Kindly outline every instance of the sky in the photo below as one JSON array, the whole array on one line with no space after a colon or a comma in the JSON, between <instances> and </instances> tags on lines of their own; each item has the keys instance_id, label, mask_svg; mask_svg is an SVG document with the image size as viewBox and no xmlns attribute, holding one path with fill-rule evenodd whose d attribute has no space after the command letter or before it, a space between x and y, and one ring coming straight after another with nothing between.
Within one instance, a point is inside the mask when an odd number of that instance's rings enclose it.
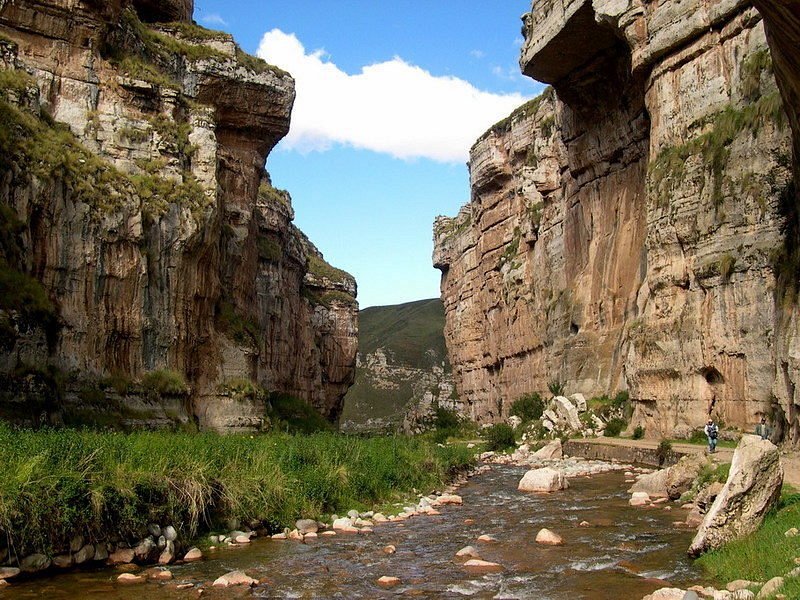
<instances>
[{"instance_id":1,"label":"sky","mask_svg":"<svg viewBox=\"0 0 800 600\"><path fill-rule=\"evenodd\" d=\"M296 215L294 223L308 235L330 263L356 276L360 308L394 304L439 296L439 272L432 268L432 224L437 215L454 216L469 199L468 150L480 134L521 104L542 91L543 86L521 75L517 62L522 41L520 15L530 9L530 0L392 0L282 0L196 0L195 21L204 26L232 33L243 49L287 70L295 77L297 93L290 131L266 161L274 186L290 191Z\"/></svg>"}]
</instances>

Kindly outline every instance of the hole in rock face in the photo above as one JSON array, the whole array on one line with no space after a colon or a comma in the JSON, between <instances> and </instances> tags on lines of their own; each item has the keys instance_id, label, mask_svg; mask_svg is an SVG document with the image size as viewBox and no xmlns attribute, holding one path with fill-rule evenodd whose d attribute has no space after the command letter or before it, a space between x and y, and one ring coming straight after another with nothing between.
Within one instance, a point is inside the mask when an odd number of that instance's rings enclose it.
<instances>
[{"instance_id":1,"label":"hole in rock face","mask_svg":"<svg viewBox=\"0 0 800 600\"><path fill-rule=\"evenodd\" d=\"M716 368L712 367L705 367L701 372L704 377L706 381L709 385L718 385L724 383L724 378L720 372Z\"/></svg>"},{"instance_id":2,"label":"hole in rock face","mask_svg":"<svg viewBox=\"0 0 800 600\"><path fill-rule=\"evenodd\" d=\"M571 321L570 328L570 333L574 335L579 333L580 329L580 328L576 323L572 322Z\"/></svg>"}]
</instances>

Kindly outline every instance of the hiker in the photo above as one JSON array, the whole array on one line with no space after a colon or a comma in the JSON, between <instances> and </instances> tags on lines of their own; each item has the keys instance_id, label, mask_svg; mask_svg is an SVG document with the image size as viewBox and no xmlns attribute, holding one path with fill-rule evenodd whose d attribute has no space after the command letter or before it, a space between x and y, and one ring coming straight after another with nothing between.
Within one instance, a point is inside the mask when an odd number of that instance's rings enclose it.
<instances>
[{"instance_id":1,"label":"hiker","mask_svg":"<svg viewBox=\"0 0 800 600\"><path fill-rule=\"evenodd\" d=\"M708 453L714 453L716 448L717 442L718 432L718 428L711 418L709 418L705 427L704 430L708 440Z\"/></svg>"},{"instance_id":2,"label":"hiker","mask_svg":"<svg viewBox=\"0 0 800 600\"><path fill-rule=\"evenodd\" d=\"M770 439L769 438L771 434L771 429L766 422L766 418L762 416L760 423L756 426L755 430L755 434L761 437L762 440Z\"/></svg>"}]
</instances>

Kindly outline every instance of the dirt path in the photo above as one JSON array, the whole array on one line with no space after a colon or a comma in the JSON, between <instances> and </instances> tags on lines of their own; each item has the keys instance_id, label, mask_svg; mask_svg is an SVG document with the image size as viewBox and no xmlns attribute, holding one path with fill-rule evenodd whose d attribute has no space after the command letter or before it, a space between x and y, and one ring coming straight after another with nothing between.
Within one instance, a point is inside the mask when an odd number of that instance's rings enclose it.
<instances>
[{"instance_id":1,"label":"dirt path","mask_svg":"<svg viewBox=\"0 0 800 600\"><path fill-rule=\"evenodd\" d=\"M784 468L784 481L796 488L800 489L800 451L783 451L780 458ZM635 440L624 438L589 438L580 441L586 443L654 449L658 447L659 441L655 440ZM673 449L685 454L700 453L705 453L706 447L702 445L673 442ZM734 448L718 447L714 455L714 461L722 463L730 463L734 452Z\"/></svg>"}]
</instances>

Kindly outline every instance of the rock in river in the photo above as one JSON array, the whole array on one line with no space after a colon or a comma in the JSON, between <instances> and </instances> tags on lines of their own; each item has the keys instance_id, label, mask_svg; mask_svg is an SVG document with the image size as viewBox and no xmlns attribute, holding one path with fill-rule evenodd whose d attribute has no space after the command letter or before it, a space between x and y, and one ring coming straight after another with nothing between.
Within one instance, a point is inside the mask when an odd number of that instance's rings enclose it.
<instances>
[{"instance_id":1,"label":"rock in river","mask_svg":"<svg viewBox=\"0 0 800 600\"><path fill-rule=\"evenodd\" d=\"M518 488L520 491L531 492L550 492L567 489L569 485L563 472L547 467L543 468L533 469L526 473L519 483Z\"/></svg>"}]
</instances>

